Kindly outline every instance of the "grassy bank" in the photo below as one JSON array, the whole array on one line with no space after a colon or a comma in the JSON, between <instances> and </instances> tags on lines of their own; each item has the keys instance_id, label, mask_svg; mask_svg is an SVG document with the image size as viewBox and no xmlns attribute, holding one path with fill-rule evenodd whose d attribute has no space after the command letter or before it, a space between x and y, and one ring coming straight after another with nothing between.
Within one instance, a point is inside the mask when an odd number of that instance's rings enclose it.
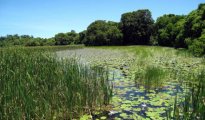
<instances>
[{"instance_id":1,"label":"grassy bank","mask_svg":"<svg viewBox=\"0 0 205 120\"><path fill-rule=\"evenodd\" d=\"M111 94L111 89L110 85L108 81L108 74L106 70L102 68L98 67L91 67L80 64L74 59L60 60L56 59L54 55L48 52L48 48L43 48L39 49L35 48L4 48L0 50L0 115L0 119L70 119L75 118L82 114L87 113L91 110L97 107L103 106L108 104Z\"/></svg>"}]
</instances>

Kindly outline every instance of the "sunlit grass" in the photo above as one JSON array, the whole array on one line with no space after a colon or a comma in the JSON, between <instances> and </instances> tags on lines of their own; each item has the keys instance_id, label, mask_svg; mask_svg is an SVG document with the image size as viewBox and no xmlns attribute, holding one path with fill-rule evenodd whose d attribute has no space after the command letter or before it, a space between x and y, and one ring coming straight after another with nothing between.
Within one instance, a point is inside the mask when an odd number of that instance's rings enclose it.
<instances>
[{"instance_id":1,"label":"sunlit grass","mask_svg":"<svg viewBox=\"0 0 205 120\"><path fill-rule=\"evenodd\" d=\"M87 113L92 109L108 104L112 93L112 89L108 80L108 72L104 68L98 67L93 68L79 63L74 59L70 59L62 60L56 59L53 53L45 52L46 50L42 48L41 49L33 48L5 48L0 50L0 115L0 119L70 119L75 118L82 114Z\"/></svg>"}]
</instances>

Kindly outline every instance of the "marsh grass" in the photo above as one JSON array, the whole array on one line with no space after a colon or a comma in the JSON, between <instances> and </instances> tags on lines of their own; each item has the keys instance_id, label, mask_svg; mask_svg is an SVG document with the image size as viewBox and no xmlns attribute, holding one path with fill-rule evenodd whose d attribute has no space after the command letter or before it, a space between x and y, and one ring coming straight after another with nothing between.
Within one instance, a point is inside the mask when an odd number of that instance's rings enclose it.
<instances>
[{"instance_id":1,"label":"marsh grass","mask_svg":"<svg viewBox=\"0 0 205 120\"><path fill-rule=\"evenodd\" d=\"M81 115L88 112L93 109L109 104L110 98L112 94L112 88L108 80L108 71L101 67L91 67L80 64L74 59L70 59L62 60L56 59L54 55L48 52L44 49L28 48L5 48L0 50L0 115L0 119L10 120L17 119L69 119L76 118Z\"/></svg>"},{"instance_id":2,"label":"marsh grass","mask_svg":"<svg viewBox=\"0 0 205 120\"><path fill-rule=\"evenodd\" d=\"M190 92L188 92L185 98L185 100L184 104L182 108L183 110L183 114L185 119L197 119L204 120L205 118L205 69L203 69L195 79L194 83L192 82L189 87L190 88Z\"/></svg>"},{"instance_id":3,"label":"marsh grass","mask_svg":"<svg viewBox=\"0 0 205 120\"><path fill-rule=\"evenodd\" d=\"M145 84L144 82L146 88L148 89L152 88L156 89L160 88L163 84L163 80L164 82L163 78L165 77L165 73L164 70L158 67L154 66L148 66L146 69L144 80L145 80Z\"/></svg>"},{"instance_id":4,"label":"marsh grass","mask_svg":"<svg viewBox=\"0 0 205 120\"><path fill-rule=\"evenodd\" d=\"M162 68L154 66L147 66L145 70L142 73L142 70L138 70L140 71L136 72L135 77L136 83L139 83L143 85L146 89L147 90L154 89L158 89L162 87L163 85L164 80L163 78L165 77L166 73Z\"/></svg>"},{"instance_id":5,"label":"marsh grass","mask_svg":"<svg viewBox=\"0 0 205 120\"><path fill-rule=\"evenodd\" d=\"M163 85L165 90L172 91L168 94L172 96L166 99L169 99L169 105L167 105L166 116L168 120L205 120L205 70L200 70L204 68L205 62L205 58L197 58L192 56L187 50L183 49L175 49L160 47L132 46L127 47L111 47L111 49L119 49L125 51L129 53L135 53L135 60L130 66L131 74L134 74L134 79L136 84L145 86L146 90L159 88ZM171 84L177 84L176 89L175 88L168 89L169 87L173 87Z\"/></svg>"},{"instance_id":6,"label":"marsh grass","mask_svg":"<svg viewBox=\"0 0 205 120\"><path fill-rule=\"evenodd\" d=\"M183 120L197 119L198 120L205 120L204 115L205 115L204 111L205 99L204 90L205 80L203 71L200 72L201 68L203 68L205 64L204 59L193 57L189 52L184 49L174 49L166 47L140 46L115 46L111 47L96 47L98 48L115 50L119 50L119 49L127 54L134 54L135 58L132 63L128 64L129 68L128 76L130 80L135 80L135 84L145 86L145 90L156 89L163 87L163 93L167 94L168 96L165 101L169 104L161 104L159 100L159 105L165 105L167 108L166 112L167 120L171 119L174 120L180 119ZM162 108L161 112L156 114L164 117L162 113ZM156 94L157 97L161 94ZM149 100L152 101L153 97ZM131 83L134 84L134 82Z\"/></svg>"},{"instance_id":7,"label":"marsh grass","mask_svg":"<svg viewBox=\"0 0 205 120\"><path fill-rule=\"evenodd\" d=\"M174 103L173 110L172 108L168 108L167 114L167 118L168 120L172 119L179 120L183 119L187 120L191 119L192 120L204 120L205 118L205 69L204 69L196 76L195 77L193 82L193 80L189 81L190 82L185 84L186 88L184 88L189 90L187 91L186 91L183 101L181 97L176 96Z\"/></svg>"}]
</instances>

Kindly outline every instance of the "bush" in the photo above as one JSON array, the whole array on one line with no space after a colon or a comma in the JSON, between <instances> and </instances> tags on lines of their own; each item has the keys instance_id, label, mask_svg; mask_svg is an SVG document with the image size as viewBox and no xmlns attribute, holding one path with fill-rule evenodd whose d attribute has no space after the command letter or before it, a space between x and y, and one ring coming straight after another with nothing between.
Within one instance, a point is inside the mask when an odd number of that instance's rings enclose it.
<instances>
[{"instance_id":1,"label":"bush","mask_svg":"<svg viewBox=\"0 0 205 120\"><path fill-rule=\"evenodd\" d=\"M200 38L196 39L193 40L189 47L189 49L194 55L195 56L201 56L205 54L205 34L203 34Z\"/></svg>"}]
</instances>

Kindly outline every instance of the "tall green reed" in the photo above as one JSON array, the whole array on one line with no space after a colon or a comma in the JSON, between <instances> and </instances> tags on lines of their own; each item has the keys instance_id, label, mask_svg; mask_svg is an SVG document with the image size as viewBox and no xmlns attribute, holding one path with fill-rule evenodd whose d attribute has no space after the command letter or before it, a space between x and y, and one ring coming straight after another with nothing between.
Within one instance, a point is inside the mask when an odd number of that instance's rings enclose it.
<instances>
[{"instance_id":1,"label":"tall green reed","mask_svg":"<svg viewBox=\"0 0 205 120\"><path fill-rule=\"evenodd\" d=\"M154 66L147 66L145 70L140 70L136 72L135 77L136 82L142 84L147 90L154 89L160 89L158 88L162 87L164 79L163 81L163 77L164 78L166 73L162 68Z\"/></svg>"},{"instance_id":2,"label":"tall green reed","mask_svg":"<svg viewBox=\"0 0 205 120\"><path fill-rule=\"evenodd\" d=\"M205 118L205 69L204 69L199 72L197 76L195 76L193 80L189 80L191 81L184 83L186 84L184 89L187 89L184 98L181 98L176 96L173 109L170 109L170 107L168 112L167 110L167 114L170 114L167 117L168 120L172 119L179 120L183 119L188 120L204 120ZM171 114L172 113L174 114Z\"/></svg>"},{"instance_id":3,"label":"tall green reed","mask_svg":"<svg viewBox=\"0 0 205 120\"><path fill-rule=\"evenodd\" d=\"M112 93L112 89L110 84L108 80L108 72L104 68L98 67L93 68L79 63L74 59L60 60L55 58L52 53L47 52L43 49L19 48L5 48L0 50L0 115L0 119L66 119L70 119L78 117L78 116L87 112L91 109L105 105L109 104L109 101Z\"/></svg>"}]
</instances>

